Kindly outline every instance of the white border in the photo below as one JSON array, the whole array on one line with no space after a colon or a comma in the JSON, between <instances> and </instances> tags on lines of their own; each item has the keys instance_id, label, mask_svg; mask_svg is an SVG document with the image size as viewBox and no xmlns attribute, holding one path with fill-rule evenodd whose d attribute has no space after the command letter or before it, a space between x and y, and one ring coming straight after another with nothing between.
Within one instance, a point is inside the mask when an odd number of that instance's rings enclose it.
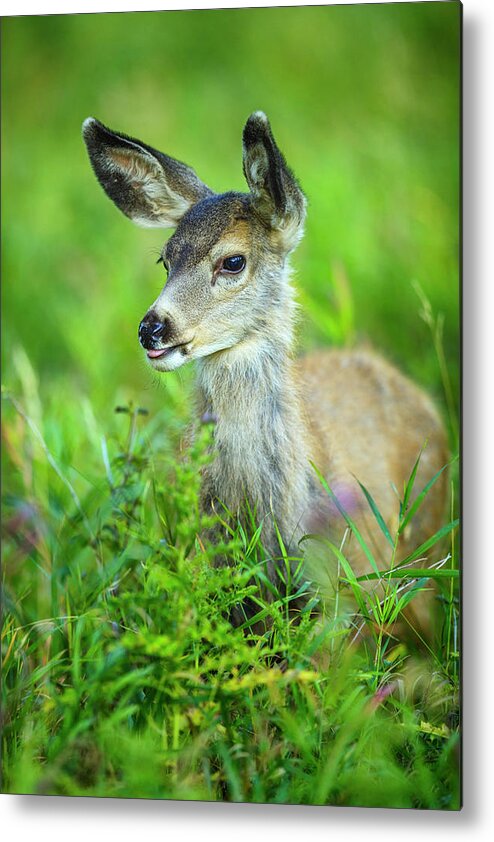
<instances>
[{"instance_id":1,"label":"white border","mask_svg":"<svg viewBox=\"0 0 494 842\"><path fill-rule=\"evenodd\" d=\"M489 820L494 818L492 789L494 692L489 619L493 616L488 565L493 566L490 530L492 491L489 467L493 465L493 437L494 421L489 393L493 383L494 331L492 324L494 297L494 275L492 257L493 222L488 213L494 188L493 179L494 140L492 105L494 53L494 2L490 0L465 0L464 5L464 442L465 595L464 734L464 810L460 813L437 813L390 810L216 804L22 796L0 796L0 820L4 838L52 842L70 835L71 842L110 838L125 842L164 833L168 839L235 840L265 839L289 842L314 834L324 839L339 833L368 842L382 842L384 837L416 842L417 833L435 841L470 838L481 839L489 833ZM278 5L305 5L291 0L271 3L261 2L164 2L121 0L84 0L69 2L50 0L2 0L2 15L39 14L102 11L123 11Z\"/></svg>"}]
</instances>

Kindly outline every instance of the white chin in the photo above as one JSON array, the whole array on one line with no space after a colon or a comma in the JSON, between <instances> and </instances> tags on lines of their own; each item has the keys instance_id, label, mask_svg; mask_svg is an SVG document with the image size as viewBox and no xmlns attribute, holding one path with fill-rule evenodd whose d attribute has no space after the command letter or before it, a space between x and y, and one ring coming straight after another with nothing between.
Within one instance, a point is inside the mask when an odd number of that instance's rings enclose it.
<instances>
[{"instance_id":1,"label":"white chin","mask_svg":"<svg viewBox=\"0 0 494 842\"><path fill-rule=\"evenodd\" d=\"M147 358L150 364L151 364L152 368L158 371L167 372L177 369L189 360L189 357L185 354L183 354L181 349L176 349L164 355L165 356L152 359Z\"/></svg>"}]
</instances>

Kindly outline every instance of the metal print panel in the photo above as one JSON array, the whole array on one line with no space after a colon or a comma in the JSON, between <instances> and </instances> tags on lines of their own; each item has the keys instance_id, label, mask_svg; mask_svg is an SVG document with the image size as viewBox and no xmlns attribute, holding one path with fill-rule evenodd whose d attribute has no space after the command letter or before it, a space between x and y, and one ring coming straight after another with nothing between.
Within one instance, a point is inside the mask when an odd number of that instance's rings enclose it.
<instances>
[{"instance_id":1,"label":"metal print panel","mask_svg":"<svg viewBox=\"0 0 494 842\"><path fill-rule=\"evenodd\" d=\"M460 3L414 3L7 18L2 33L3 201L3 791L7 793L456 810L460 807L459 730L459 557L458 536Z\"/></svg>"}]
</instances>

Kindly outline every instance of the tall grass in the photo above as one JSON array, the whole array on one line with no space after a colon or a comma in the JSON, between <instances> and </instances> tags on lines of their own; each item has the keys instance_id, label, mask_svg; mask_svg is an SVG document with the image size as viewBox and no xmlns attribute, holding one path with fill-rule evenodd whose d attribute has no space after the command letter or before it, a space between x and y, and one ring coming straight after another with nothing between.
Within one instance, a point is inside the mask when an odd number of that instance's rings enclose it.
<instances>
[{"instance_id":1,"label":"tall grass","mask_svg":"<svg viewBox=\"0 0 494 842\"><path fill-rule=\"evenodd\" d=\"M151 422L135 408L119 408L116 437L107 443L99 474L92 478L90 491L76 501L64 467L50 454L39 430L18 405L6 410L17 437L18 468L28 486L7 504L9 582L5 587L3 736L4 790L14 792L303 803L457 808L457 682L452 645L456 609L448 583L456 577L453 569L414 570L402 565L380 575L387 588L382 602L368 597L338 549L342 588L348 583L355 595L356 613L349 625L314 610L317 593L295 617L281 579L279 592L264 600L255 577L263 572L262 530L249 535L239 526L224 545L205 545L200 536L207 525L197 506L199 477L212 431L206 426L182 459L167 459L155 445ZM448 645L433 656L420 691L411 687L404 666L413 652L386 630L424 584L426 576L444 583L443 614ZM47 462L47 497L33 500L29 494L31 456L37 448ZM234 628L228 619L232 609L250 597L260 610L243 628ZM369 631L364 648L350 644L354 627L362 622ZM232 567L214 566L218 554L230 556ZM307 586L300 567L299 593Z\"/></svg>"}]
</instances>

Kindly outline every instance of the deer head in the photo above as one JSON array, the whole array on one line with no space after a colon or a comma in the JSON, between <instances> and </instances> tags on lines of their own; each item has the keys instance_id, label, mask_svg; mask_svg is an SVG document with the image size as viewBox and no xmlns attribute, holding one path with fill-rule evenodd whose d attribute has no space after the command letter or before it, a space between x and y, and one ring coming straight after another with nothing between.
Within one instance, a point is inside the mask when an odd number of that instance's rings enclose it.
<instances>
[{"instance_id":1,"label":"deer head","mask_svg":"<svg viewBox=\"0 0 494 842\"><path fill-rule=\"evenodd\" d=\"M287 295L286 259L302 237L305 214L305 198L274 140L267 117L259 111L250 116L243 130L243 169L250 192L216 194L200 180L192 168L133 138L112 131L91 117L83 123L83 135L94 171L104 190L122 212L140 226L177 228L164 247L160 259L169 275L163 289L139 324L139 339L150 363L156 370L165 371L177 368L187 361L224 352L269 331L272 317Z\"/></svg>"}]
</instances>

